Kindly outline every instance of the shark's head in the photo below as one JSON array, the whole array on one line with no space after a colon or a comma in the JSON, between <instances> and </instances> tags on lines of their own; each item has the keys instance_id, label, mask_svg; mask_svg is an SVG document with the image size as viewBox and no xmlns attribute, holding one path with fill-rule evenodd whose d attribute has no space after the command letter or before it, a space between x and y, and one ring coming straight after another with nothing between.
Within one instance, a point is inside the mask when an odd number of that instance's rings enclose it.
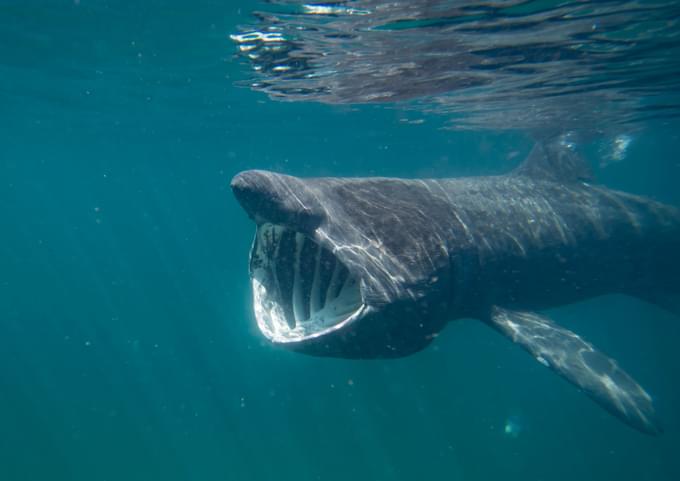
<instances>
[{"instance_id":1,"label":"shark's head","mask_svg":"<svg viewBox=\"0 0 680 481\"><path fill-rule=\"evenodd\" d=\"M422 192L406 181L391 179L304 179L263 171L246 171L236 176L231 184L234 194L257 228L250 256L250 272L255 317L261 333L273 343L310 354L354 358L397 357L410 354L425 347L442 327L437 306L441 306L441 287L447 282L448 258L444 247L427 248L443 239L434 240L429 216L419 208L418 197ZM408 197L407 207L399 202L404 196ZM425 233L423 224L430 227Z\"/></svg>"}]
</instances>

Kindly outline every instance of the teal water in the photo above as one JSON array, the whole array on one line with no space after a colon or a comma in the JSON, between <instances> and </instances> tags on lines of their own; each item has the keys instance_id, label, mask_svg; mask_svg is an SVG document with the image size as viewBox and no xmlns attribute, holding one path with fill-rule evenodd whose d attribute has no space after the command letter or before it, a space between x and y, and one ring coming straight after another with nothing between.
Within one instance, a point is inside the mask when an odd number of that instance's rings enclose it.
<instances>
[{"instance_id":1,"label":"teal water","mask_svg":"<svg viewBox=\"0 0 680 481\"><path fill-rule=\"evenodd\" d=\"M420 124L403 123L404 112L384 105L342 106L279 102L233 83L249 79L248 68L235 58L229 35L249 20L253 6L242 2L78 2L0 1L0 376L0 480L297 480L404 480L427 479L480 480L679 480L679 319L641 301L614 295L551 311L552 318L577 331L615 359L653 394L666 432L656 438L629 429L502 337L472 319L452 323L429 349L408 358L388 361L354 361L308 357L271 347L257 331L251 310L247 268L253 226L229 192L229 179L242 169L265 168L297 175L347 175L448 176L501 173L511 169L533 144L526 133L490 130L449 131L443 118L431 114ZM609 186L680 205L677 120L650 121L636 132L625 159L598 169L598 179ZM504 432L507 420L522 425L517 437ZM598 163L598 146L584 147L591 161Z\"/></svg>"}]
</instances>

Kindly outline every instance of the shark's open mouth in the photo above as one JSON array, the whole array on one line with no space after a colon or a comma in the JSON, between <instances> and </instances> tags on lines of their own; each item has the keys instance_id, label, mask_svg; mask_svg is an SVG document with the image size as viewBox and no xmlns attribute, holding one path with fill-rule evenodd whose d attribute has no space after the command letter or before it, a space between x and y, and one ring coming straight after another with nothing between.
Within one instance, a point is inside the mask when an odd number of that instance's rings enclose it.
<instances>
[{"instance_id":1,"label":"shark's open mouth","mask_svg":"<svg viewBox=\"0 0 680 481\"><path fill-rule=\"evenodd\" d=\"M333 253L305 235L292 229L279 225L265 223L258 226L251 253L250 268L255 316L260 330L266 337L275 342L294 342L318 336L337 329L359 316L364 308L359 281Z\"/></svg>"}]
</instances>

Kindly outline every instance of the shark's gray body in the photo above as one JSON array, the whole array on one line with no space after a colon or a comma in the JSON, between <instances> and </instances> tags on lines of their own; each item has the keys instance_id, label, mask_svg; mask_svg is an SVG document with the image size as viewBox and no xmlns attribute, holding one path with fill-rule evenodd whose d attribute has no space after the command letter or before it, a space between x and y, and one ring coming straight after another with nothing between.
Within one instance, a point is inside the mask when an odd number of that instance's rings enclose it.
<instances>
[{"instance_id":1,"label":"shark's gray body","mask_svg":"<svg viewBox=\"0 0 680 481\"><path fill-rule=\"evenodd\" d=\"M293 349L317 355L356 358L399 357L424 349L449 320L464 317L480 318L521 345L539 360L587 392L597 402L632 426L649 433L659 432L649 395L613 361L574 334L533 312L608 293L625 293L656 302L677 312L674 300L680 289L680 211L652 200L591 185L586 166L569 149L538 144L520 167L509 175L473 178L412 180L382 178L325 178L303 179L262 171L246 171L231 181L235 196L259 226L251 257L255 312L261 331L272 341Z\"/></svg>"}]
</instances>

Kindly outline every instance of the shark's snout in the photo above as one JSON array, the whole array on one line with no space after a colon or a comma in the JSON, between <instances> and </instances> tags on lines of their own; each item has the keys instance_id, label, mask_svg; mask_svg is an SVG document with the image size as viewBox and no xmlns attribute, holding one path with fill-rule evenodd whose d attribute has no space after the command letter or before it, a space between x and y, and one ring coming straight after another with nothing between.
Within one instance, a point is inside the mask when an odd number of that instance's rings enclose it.
<instances>
[{"instance_id":1,"label":"shark's snout","mask_svg":"<svg viewBox=\"0 0 680 481\"><path fill-rule=\"evenodd\" d=\"M251 190L251 186L257 181L258 176L256 171L246 171L238 174L233 178L230 185L235 195L240 198L242 195L247 194Z\"/></svg>"},{"instance_id":2,"label":"shark's snout","mask_svg":"<svg viewBox=\"0 0 680 481\"><path fill-rule=\"evenodd\" d=\"M267 222L274 224L286 225L299 231L310 231L317 227L323 218L324 211L315 195L303 181L295 177L259 170L250 170L239 173L231 180L231 188L237 200L248 214L258 225Z\"/></svg>"},{"instance_id":3,"label":"shark's snout","mask_svg":"<svg viewBox=\"0 0 680 481\"><path fill-rule=\"evenodd\" d=\"M267 171L257 170L247 170L240 173L233 177L230 185L234 193L239 200L250 198L257 196L270 195L278 190L275 184L280 183L285 179L295 179L292 177Z\"/></svg>"},{"instance_id":4,"label":"shark's snout","mask_svg":"<svg viewBox=\"0 0 680 481\"><path fill-rule=\"evenodd\" d=\"M253 170L238 173L232 180L230 185L235 197L250 217L255 218L262 215L262 213L272 209L275 200L276 190L272 184L271 174L264 172Z\"/></svg>"}]
</instances>

